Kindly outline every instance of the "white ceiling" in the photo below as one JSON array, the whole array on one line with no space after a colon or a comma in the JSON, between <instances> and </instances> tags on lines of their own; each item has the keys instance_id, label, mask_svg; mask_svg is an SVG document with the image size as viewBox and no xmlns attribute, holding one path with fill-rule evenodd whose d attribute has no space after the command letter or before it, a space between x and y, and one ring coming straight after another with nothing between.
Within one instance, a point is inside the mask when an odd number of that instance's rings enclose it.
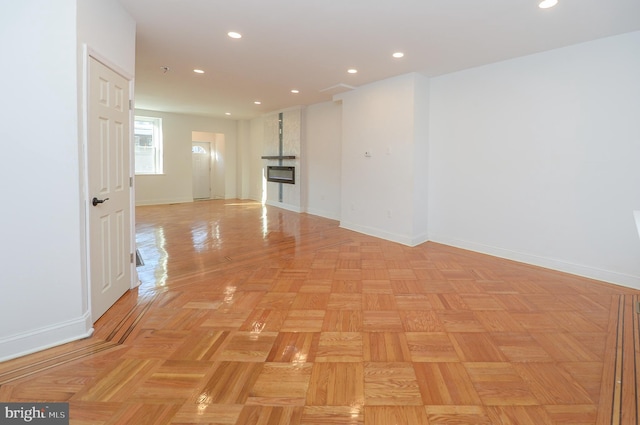
<instances>
[{"instance_id":1,"label":"white ceiling","mask_svg":"<svg viewBox=\"0 0 640 425\"><path fill-rule=\"evenodd\" d=\"M343 86L357 86L413 71L433 76L640 29L640 0L560 0L556 7L544 10L537 7L538 0L146 0L118 0L137 22L136 85L136 108L219 117L230 111L230 119L248 119L264 113L297 105L306 105L328 100ZM235 41L226 35L230 31L240 32L244 38ZM405 58L395 59L390 56L396 51L405 52ZM355 76L345 72L352 66L360 71ZM205 75L194 74L193 68L205 69ZM290 92L294 88L301 91L297 95Z\"/></svg>"}]
</instances>

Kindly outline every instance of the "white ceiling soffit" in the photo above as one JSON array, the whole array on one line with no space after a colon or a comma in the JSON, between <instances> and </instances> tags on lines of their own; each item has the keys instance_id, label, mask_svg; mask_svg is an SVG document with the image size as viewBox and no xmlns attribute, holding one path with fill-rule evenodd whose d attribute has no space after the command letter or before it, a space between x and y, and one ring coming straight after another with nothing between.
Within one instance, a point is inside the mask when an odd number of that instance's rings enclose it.
<instances>
[{"instance_id":1,"label":"white ceiling soffit","mask_svg":"<svg viewBox=\"0 0 640 425\"><path fill-rule=\"evenodd\" d=\"M640 30L640 0L560 0L556 7L540 10L537 0L327 0L321 2L294 0L118 0L137 22L136 83L136 108L220 117L247 119L278 109L330 100L336 91L411 72L434 76L604 37ZM231 39L226 35L231 30L242 34L242 39ZM396 51L405 52L404 58L396 59L391 56ZM346 74L349 68L359 69L357 74ZM193 73L196 68L204 70L204 74Z\"/></svg>"}]
</instances>

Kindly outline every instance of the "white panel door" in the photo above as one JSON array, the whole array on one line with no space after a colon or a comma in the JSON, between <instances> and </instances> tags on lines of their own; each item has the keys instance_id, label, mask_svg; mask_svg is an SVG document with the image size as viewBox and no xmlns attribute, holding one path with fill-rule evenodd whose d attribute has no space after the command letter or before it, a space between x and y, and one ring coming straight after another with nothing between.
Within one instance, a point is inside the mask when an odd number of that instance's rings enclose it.
<instances>
[{"instance_id":1,"label":"white panel door","mask_svg":"<svg viewBox=\"0 0 640 425\"><path fill-rule=\"evenodd\" d=\"M211 147L209 142L193 142L192 147L192 161L193 195L193 199L209 199L211 196Z\"/></svg>"},{"instance_id":2,"label":"white panel door","mask_svg":"<svg viewBox=\"0 0 640 425\"><path fill-rule=\"evenodd\" d=\"M129 81L93 58L89 58L88 142L87 152L89 207L89 257L91 304L91 314L94 322L131 287L131 254L133 250L131 245L130 166L130 144Z\"/></svg>"}]
</instances>

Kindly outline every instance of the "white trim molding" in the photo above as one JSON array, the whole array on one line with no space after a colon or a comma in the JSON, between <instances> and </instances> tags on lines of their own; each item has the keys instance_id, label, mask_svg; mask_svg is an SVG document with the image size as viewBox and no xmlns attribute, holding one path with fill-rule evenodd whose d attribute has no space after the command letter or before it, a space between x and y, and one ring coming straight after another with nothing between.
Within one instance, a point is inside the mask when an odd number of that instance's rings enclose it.
<instances>
[{"instance_id":1,"label":"white trim molding","mask_svg":"<svg viewBox=\"0 0 640 425\"><path fill-rule=\"evenodd\" d=\"M472 251L519 262L571 274L604 282L636 289L640 289L640 276L635 276L573 263L563 260L545 257L482 244L454 238L430 235L430 241Z\"/></svg>"},{"instance_id":2,"label":"white trim molding","mask_svg":"<svg viewBox=\"0 0 640 425\"><path fill-rule=\"evenodd\" d=\"M81 317L67 321L48 326L0 339L0 362L12 359L43 350L59 345L91 336L94 330L92 326L91 317L89 312L85 312Z\"/></svg>"}]
</instances>

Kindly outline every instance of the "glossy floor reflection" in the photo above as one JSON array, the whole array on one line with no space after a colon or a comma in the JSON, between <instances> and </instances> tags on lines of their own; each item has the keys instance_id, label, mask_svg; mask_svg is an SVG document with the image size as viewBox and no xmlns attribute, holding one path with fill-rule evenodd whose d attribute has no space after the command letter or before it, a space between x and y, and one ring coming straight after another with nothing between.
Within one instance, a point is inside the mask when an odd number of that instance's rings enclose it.
<instances>
[{"instance_id":1,"label":"glossy floor reflection","mask_svg":"<svg viewBox=\"0 0 640 425\"><path fill-rule=\"evenodd\" d=\"M0 364L0 401L69 401L74 424L225 424L229 425L394 424L592 424L637 423L635 368L638 321L632 310L639 293L611 285L431 243L411 248L341 229L335 221L241 201L206 201L184 204L137 208L137 240L145 265L138 268L141 286L122 297L97 323L94 337Z\"/></svg>"}]
</instances>

